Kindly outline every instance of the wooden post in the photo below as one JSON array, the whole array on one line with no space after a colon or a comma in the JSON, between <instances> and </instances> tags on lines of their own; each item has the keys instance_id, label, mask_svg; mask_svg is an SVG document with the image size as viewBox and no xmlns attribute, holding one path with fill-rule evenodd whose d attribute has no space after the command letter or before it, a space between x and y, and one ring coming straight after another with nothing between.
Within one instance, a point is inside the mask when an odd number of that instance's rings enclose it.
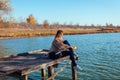
<instances>
[{"instance_id":1,"label":"wooden post","mask_svg":"<svg viewBox=\"0 0 120 80\"><path fill-rule=\"evenodd\" d=\"M28 80L28 76L26 75L24 75L20 77L20 80Z\"/></svg>"},{"instance_id":2,"label":"wooden post","mask_svg":"<svg viewBox=\"0 0 120 80\"><path fill-rule=\"evenodd\" d=\"M72 80L77 80L77 71L75 67L74 67L72 63L71 62L72 72Z\"/></svg>"},{"instance_id":3,"label":"wooden post","mask_svg":"<svg viewBox=\"0 0 120 80\"><path fill-rule=\"evenodd\" d=\"M46 69L41 69L42 79L42 80L46 80Z\"/></svg>"},{"instance_id":4,"label":"wooden post","mask_svg":"<svg viewBox=\"0 0 120 80\"><path fill-rule=\"evenodd\" d=\"M53 66L49 66L48 69L48 78L52 76L54 73L54 67ZM51 80L55 80L53 79L55 78L51 79Z\"/></svg>"}]
</instances>

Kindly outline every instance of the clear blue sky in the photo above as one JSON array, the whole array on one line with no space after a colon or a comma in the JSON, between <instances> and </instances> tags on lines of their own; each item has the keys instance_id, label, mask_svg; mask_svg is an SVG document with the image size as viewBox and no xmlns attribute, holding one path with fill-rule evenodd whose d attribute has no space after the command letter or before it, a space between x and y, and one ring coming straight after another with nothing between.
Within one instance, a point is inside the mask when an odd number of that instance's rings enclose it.
<instances>
[{"instance_id":1,"label":"clear blue sky","mask_svg":"<svg viewBox=\"0 0 120 80\"><path fill-rule=\"evenodd\" d=\"M88 25L93 24L97 25L98 24L105 25L107 21L107 23L113 23L115 25L120 25L120 0L11 0L11 4L13 7L14 8L12 14L17 18L21 17L26 18L31 14L36 18L39 23L42 23L44 20L48 20L49 23L60 22L58 23L65 24L63 23L70 24L78 24L83 25L87 24Z\"/></svg>"}]
</instances>

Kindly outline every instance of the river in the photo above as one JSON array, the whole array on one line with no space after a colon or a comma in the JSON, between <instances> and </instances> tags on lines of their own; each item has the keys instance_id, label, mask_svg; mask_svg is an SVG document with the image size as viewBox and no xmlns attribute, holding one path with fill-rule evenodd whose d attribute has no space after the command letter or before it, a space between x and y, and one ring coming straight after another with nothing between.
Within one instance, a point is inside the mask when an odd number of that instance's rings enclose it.
<instances>
[{"instance_id":1,"label":"river","mask_svg":"<svg viewBox=\"0 0 120 80\"><path fill-rule=\"evenodd\" d=\"M120 79L120 33L103 33L99 34L93 34L75 35L64 35L64 37L63 38L67 40L72 44L70 45L76 45L77 47L76 53L77 52L79 56L79 60L77 61L78 65L80 65L83 70L79 70L77 74L78 74L78 80L116 80ZM0 40L0 57L26 52L34 50L43 49L49 49L54 36L48 36L44 37L36 37L28 38L14 39L4 40ZM72 80L71 73L71 66L69 65L67 69L66 69L56 77L55 76L55 80ZM40 80L40 71L37 71L29 75L30 80ZM19 79L11 78L7 79L7 77L5 78L8 80L17 80ZM57 69L56 70L58 69L66 63L61 63ZM1 79L2 80L3 78L4 77L0 77Z\"/></svg>"}]
</instances>

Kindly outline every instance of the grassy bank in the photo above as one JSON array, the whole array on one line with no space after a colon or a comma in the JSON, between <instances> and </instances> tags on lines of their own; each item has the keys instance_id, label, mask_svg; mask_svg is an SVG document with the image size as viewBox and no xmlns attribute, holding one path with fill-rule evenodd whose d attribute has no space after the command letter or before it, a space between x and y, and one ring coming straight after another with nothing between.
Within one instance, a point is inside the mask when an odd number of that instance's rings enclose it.
<instances>
[{"instance_id":1,"label":"grassy bank","mask_svg":"<svg viewBox=\"0 0 120 80\"><path fill-rule=\"evenodd\" d=\"M27 37L42 36L55 35L55 34L58 29L43 29L39 28L35 29L27 28L0 28L0 39L9 38L14 38ZM77 34L86 34L97 33L112 32L120 32L120 30L117 30L119 29L112 31L114 30L108 30L94 29L96 28L90 29L76 28L75 29L71 28L58 28L64 31L64 34L68 35Z\"/></svg>"},{"instance_id":2,"label":"grassy bank","mask_svg":"<svg viewBox=\"0 0 120 80\"><path fill-rule=\"evenodd\" d=\"M8 37L27 37L38 36L42 36L55 35L55 34L58 29L25 29L11 28L4 28L0 29L0 37L5 37L3 38ZM95 33L96 31L97 30L92 30L88 29L90 30L85 29L87 30L81 29L61 29L65 32L63 33L68 35L73 34L80 34L91 33Z\"/></svg>"}]
</instances>

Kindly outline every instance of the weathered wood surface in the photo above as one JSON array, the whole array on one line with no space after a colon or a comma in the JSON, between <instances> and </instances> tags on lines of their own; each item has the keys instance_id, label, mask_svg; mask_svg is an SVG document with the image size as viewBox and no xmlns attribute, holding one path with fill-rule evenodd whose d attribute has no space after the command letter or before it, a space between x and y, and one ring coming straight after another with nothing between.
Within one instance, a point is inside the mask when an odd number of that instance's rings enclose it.
<instances>
[{"instance_id":1,"label":"weathered wood surface","mask_svg":"<svg viewBox=\"0 0 120 80\"><path fill-rule=\"evenodd\" d=\"M49 66L51 66L57 63L59 63L65 60L69 60L69 56L64 57L59 59L53 60L49 59L47 53L48 55L48 51L46 50L38 50L34 51L21 54L9 56L10 57L2 58L0 60L0 76L5 75L11 75L17 73L21 76L26 75L37 70L43 69Z\"/></svg>"},{"instance_id":2,"label":"weathered wood surface","mask_svg":"<svg viewBox=\"0 0 120 80\"><path fill-rule=\"evenodd\" d=\"M65 65L59 70L50 76L49 77L47 80L53 80L55 76L56 76L61 72L67 67L69 66L67 65L71 63L71 60L69 63Z\"/></svg>"}]
</instances>

